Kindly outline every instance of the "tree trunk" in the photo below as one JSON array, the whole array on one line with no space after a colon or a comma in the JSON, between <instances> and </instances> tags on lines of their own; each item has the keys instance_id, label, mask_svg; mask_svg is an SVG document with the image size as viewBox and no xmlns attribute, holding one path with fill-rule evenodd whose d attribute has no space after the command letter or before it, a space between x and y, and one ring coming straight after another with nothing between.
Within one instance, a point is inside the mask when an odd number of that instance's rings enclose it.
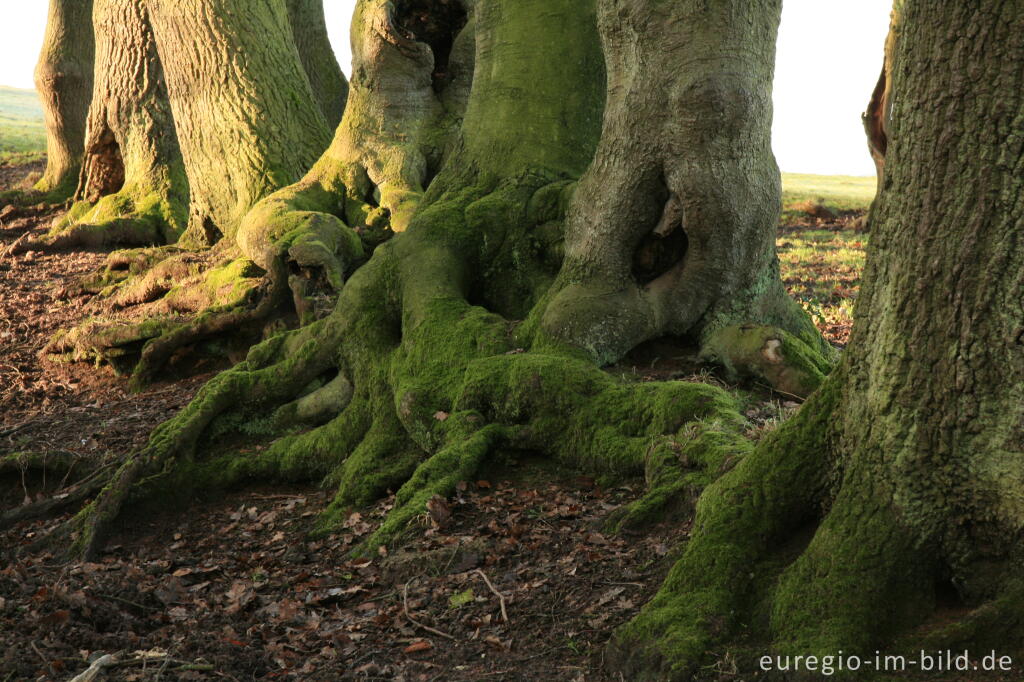
<instances>
[{"instance_id":1,"label":"tree trunk","mask_svg":"<svg viewBox=\"0 0 1024 682\"><path fill-rule=\"evenodd\" d=\"M348 93L348 83L338 63L329 39L322 0L288 0L288 8L294 42L315 96L330 129L335 130L342 118Z\"/></svg>"},{"instance_id":2,"label":"tree trunk","mask_svg":"<svg viewBox=\"0 0 1024 682\"><path fill-rule=\"evenodd\" d=\"M786 294L780 279L774 241L780 206L780 177L770 146L771 84L781 3L777 0L666 3L606 0L599 3L600 26L608 69L608 102L597 156L577 190L566 228L566 260L543 326L551 335L589 350L602 363L614 362L641 342L660 336L690 336L729 365L763 357L743 350L756 335L757 352L765 342L784 345L791 363L807 355L788 348L806 345L823 354L829 351L808 317ZM766 333L739 324L779 327ZM821 378L817 368L808 367L804 370Z\"/></svg>"},{"instance_id":3,"label":"tree trunk","mask_svg":"<svg viewBox=\"0 0 1024 682\"><path fill-rule=\"evenodd\" d=\"M351 240L352 229L371 246L406 228L427 188L448 153L464 111L472 79L474 28L460 2L440 0L434 20L419 24L422 8L380 0L361 0L356 6L352 25L353 75L344 116L328 149L301 181L268 197L247 215L237 237L243 252L266 269L280 253L300 267L320 270L335 290L364 256L359 240Z\"/></svg>"},{"instance_id":4,"label":"tree trunk","mask_svg":"<svg viewBox=\"0 0 1024 682\"><path fill-rule=\"evenodd\" d=\"M92 93L94 45L91 16L93 0L50 0L44 43L35 72L36 87L42 99L47 131L47 168L35 188L43 192L52 193L55 199L65 199L74 192L79 172L85 135L86 119Z\"/></svg>"},{"instance_id":5,"label":"tree trunk","mask_svg":"<svg viewBox=\"0 0 1024 682\"><path fill-rule=\"evenodd\" d=\"M66 225L75 225L65 238L83 240L90 234L95 245L110 243L141 245L175 242L186 227L189 192L160 60L157 53L147 10L138 0L96 0L92 19L96 41L96 78L88 120L84 162L76 198L82 203L74 207L65 220Z\"/></svg>"},{"instance_id":6,"label":"tree trunk","mask_svg":"<svg viewBox=\"0 0 1024 682\"><path fill-rule=\"evenodd\" d=\"M329 132L293 42L285 0L148 0L147 5L167 83L173 115L191 192L189 235L192 240L211 242L223 235L233 240L243 215L263 196L300 178L329 143Z\"/></svg>"},{"instance_id":7,"label":"tree trunk","mask_svg":"<svg viewBox=\"0 0 1024 682\"><path fill-rule=\"evenodd\" d=\"M893 103L884 185L871 221L872 239L851 341L840 367L794 418L703 495L692 541L657 598L618 636L618 661L636 672L683 680L709 649L722 653L746 615L755 620L759 652L771 645L788 654L863 654L955 648L1014 655L1024 651L1022 530L1024 526L1024 226L1024 70L1024 6L992 0L958 3L905 0L891 67ZM770 580L754 575L774 564L785 567ZM780 548L799 546L795 561ZM731 654L755 652L735 644Z\"/></svg>"}]
</instances>

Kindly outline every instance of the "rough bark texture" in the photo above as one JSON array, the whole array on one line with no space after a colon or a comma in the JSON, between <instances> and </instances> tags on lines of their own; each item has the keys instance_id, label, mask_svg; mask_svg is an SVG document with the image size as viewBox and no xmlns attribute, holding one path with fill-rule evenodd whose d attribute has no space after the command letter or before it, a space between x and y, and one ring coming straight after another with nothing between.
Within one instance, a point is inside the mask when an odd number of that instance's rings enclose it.
<instances>
[{"instance_id":1,"label":"rough bark texture","mask_svg":"<svg viewBox=\"0 0 1024 682\"><path fill-rule=\"evenodd\" d=\"M246 216L237 238L243 252L268 270L274 260L283 258L307 276L292 276L289 282L300 318L306 319L310 279L320 279L335 292L374 246L407 226L430 182L448 153L464 111L472 77L474 34L465 6L443 0L434 21L423 24L423 8L377 0L363 0L357 4L353 21L353 76L345 113L329 148L301 181L266 198Z\"/></svg>"},{"instance_id":2,"label":"rough bark texture","mask_svg":"<svg viewBox=\"0 0 1024 682\"><path fill-rule=\"evenodd\" d=\"M35 189L54 194L54 198L65 199L73 193L77 182L85 136L86 118L92 93L94 44L91 17L93 0L50 0L44 43L35 72L35 83L43 103L47 132L47 169Z\"/></svg>"},{"instance_id":3,"label":"rough bark texture","mask_svg":"<svg viewBox=\"0 0 1024 682\"><path fill-rule=\"evenodd\" d=\"M162 69L145 6L137 0L96 0L92 18L96 42L95 83L89 112L84 161L76 195L78 202L62 223L68 228L61 241L87 241L96 246L112 243L140 246L175 242L186 227L189 192Z\"/></svg>"},{"instance_id":4,"label":"rough bark texture","mask_svg":"<svg viewBox=\"0 0 1024 682\"><path fill-rule=\"evenodd\" d=\"M809 319L786 294L781 283L774 242L780 203L779 173L770 147L771 91L776 36L781 4L778 0L703 2L638 2L634 0L604 0L599 3L599 20L608 73L608 100L601 139L593 165L580 182L566 227L566 262L542 326L554 336L589 350L600 362L612 362L643 341L662 335L690 336L707 342L714 333L741 322L780 326L779 343L791 334L820 352L827 350Z\"/></svg>"},{"instance_id":5,"label":"rough bark texture","mask_svg":"<svg viewBox=\"0 0 1024 682\"><path fill-rule=\"evenodd\" d=\"M287 0L293 39L314 94L330 129L336 129L344 112L348 91L348 84L330 43L324 13L323 0Z\"/></svg>"},{"instance_id":6,"label":"rough bark texture","mask_svg":"<svg viewBox=\"0 0 1024 682\"><path fill-rule=\"evenodd\" d=\"M619 636L615 660L638 679L688 679L707 652L749 654L772 646L788 654L872 653L877 648L894 653L943 648L995 649L1013 656L1024 648L1021 534L1024 527L1024 211L1024 6L991 0L958 3L905 0L892 65L893 106L884 184L871 224L872 239L851 342L841 364L799 414L703 495L691 543L658 596ZM741 625L750 627L746 644L734 642Z\"/></svg>"},{"instance_id":7,"label":"rough bark texture","mask_svg":"<svg viewBox=\"0 0 1024 682\"><path fill-rule=\"evenodd\" d=\"M147 6L167 82L171 105L191 192L189 235L195 241L214 241L221 235L233 239L243 216L263 196L300 178L328 144L330 132L315 99L292 38L285 0L149 0Z\"/></svg>"}]
</instances>

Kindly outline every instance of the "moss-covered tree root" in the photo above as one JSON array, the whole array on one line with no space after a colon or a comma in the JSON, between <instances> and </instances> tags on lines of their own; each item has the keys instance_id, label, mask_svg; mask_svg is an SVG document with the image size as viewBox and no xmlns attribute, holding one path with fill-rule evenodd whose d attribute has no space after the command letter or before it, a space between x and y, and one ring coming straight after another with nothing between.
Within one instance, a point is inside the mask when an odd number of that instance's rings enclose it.
<instances>
[{"instance_id":1,"label":"moss-covered tree root","mask_svg":"<svg viewBox=\"0 0 1024 682\"><path fill-rule=\"evenodd\" d=\"M529 199L552 185L547 174L534 173L506 182L482 180L441 196L419 213L409 231L378 247L370 261L351 276L330 317L303 328L279 335L253 348L245 361L211 381L183 413L157 430L146 449L130 458L103 491L72 523L78 534L75 548L93 553L125 503L152 495L223 486L250 478L323 480L338 491L320 521L323 532L336 527L354 506L366 504L390 489L397 490L396 506L366 546L393 542L433 495L450 495L458 481L470 478L488 457L505 448L538 452L561 463L615 480L647 475L651 492L627 512L631 523L649 521L676 502L677 492L686 489L688 498L745 455L744 423L733 398L719 387L684 382L628 384L610 376L577 351L517 337L513 322L470 302L472 263L486 246L480 221L509 221L507 245L536 226L528 217ZM229 443L247 435L284 436L257 454L236 451Z\"/></svg>"},{"instance_id":2,"label":"moss-covered tree root","mask_svg":"<svg viewBox=\"0 0 1024 682\"><path fill-rule=\"evenodd\" d=\"M0 479L10 478L25 496L26 503L0 513L0 529L5 529L23 522L44 519L81 506L100 491L109 477L109 467L64 452L58 453L19 452L0 456ZM32 490L37 482L45 492L51 488L60 490L58 494L31 502ZM32 476L40 480L27 481Z\"/></svg>"}]
</instances>

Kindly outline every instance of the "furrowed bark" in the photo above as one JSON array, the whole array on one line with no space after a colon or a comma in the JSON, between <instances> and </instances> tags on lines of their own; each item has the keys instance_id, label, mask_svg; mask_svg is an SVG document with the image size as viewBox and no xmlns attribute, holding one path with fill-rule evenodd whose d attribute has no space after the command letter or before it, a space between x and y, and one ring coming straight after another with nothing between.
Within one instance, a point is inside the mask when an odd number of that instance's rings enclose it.
<instances>
[{"instance_id":1,"label":"furrowed bark","mask_svg":"<svg viewBox=\"0 0 1024 682\"><path fill-rule=\"evenodd\" d=\"M35 83L43 103L47 132L47 168L35 188L41 192L52 193L56 199L65 199L74 192L79 173L85 136L86 119L92 93L94 46L91 16L93 0L50 0L44 43L35 72Z\"/></svg>"},{"instance_id":2,"label":"furrowed bark","mask_svg":"<svg viewBox=\"0 0 1024 682\"><path fill-rule=\"evenodd\" d=\"M330 141L327 126L293 43L285 0L258 0L243 3L238 0L151 0L148 5L159 55L164 68L173 115L191 192L188 239L200 243L216 241L221 235L233 240L243 215L263 196L300 178Z\"/></svg>"},{"instance_id":3,"label":"furrowed bark","mask_svg":"<svg viewBox=\"0 0 1024 682\"><path fill-rule=\"evenodd\" d=\"M76 195L78 202L63 223L69 233L62 241L78 240L95 247L110 243L139 246L175 242L185 229L188 210L189 192L163 74L146 7L135 0L96 0L92 18L97 43L95 87L89 112L84 161Z\"/></svg>"}]
</instances>

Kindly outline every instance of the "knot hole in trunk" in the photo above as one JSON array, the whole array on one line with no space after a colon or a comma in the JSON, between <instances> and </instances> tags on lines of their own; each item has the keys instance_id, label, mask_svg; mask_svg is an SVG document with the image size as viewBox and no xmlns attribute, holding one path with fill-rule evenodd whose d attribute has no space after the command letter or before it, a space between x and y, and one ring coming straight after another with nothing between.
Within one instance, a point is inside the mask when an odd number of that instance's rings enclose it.
<instances>
[{"instance_id":1,"label":"knot hole in trunk","mask_svg":"<svg viewBox=\"0 0 1024 682\"><path fill-rule=\"evenodd\" d=\"M684 228L685 216L682 203L678 196L667 188L662 177L659 189L654 198L662 206L660 216L656 223L642 235L633 255L632 274L636 281L642 286L649 284L681 263L688 250L688 238Z\"/></svg>"}]
</instances>

